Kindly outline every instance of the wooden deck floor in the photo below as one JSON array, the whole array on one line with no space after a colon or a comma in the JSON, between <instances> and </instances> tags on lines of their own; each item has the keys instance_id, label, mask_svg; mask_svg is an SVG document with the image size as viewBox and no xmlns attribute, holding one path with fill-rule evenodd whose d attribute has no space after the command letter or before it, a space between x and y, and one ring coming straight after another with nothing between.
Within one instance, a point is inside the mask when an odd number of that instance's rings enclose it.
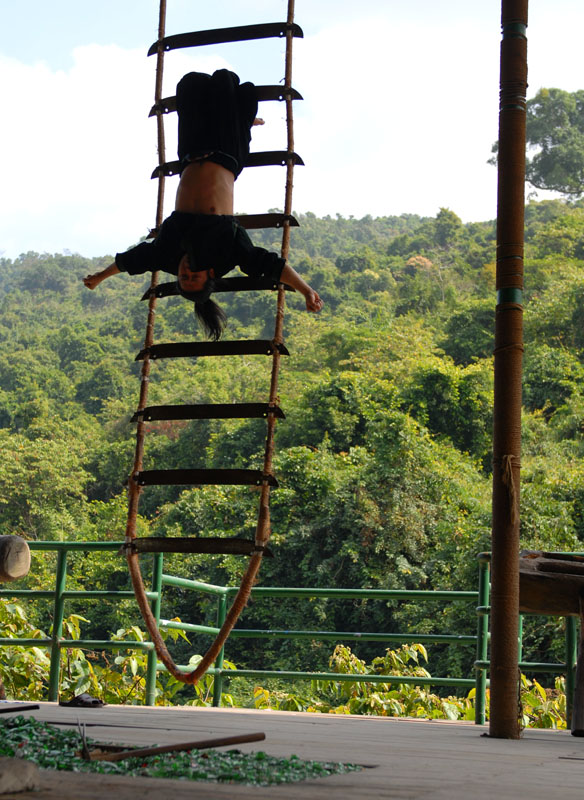
<instances>
[{"instance_id":1,"label":"wooden deck floor","mask_svg":"<svg viewBox=\"0 0 584 800\"><path fill-rule=\"evenodd\" d=\"M243 750L263 750L272 755L288 757L293 754L305 759L350 761L368 766L362 771L308 782L263 788L138 778L122 778L43 771L43 789L30 795L36 800L95 800L114 796L116 800L162 800L170 799L225 800L254 797L278 800L365 799L416 800L423 797L439 800L517 799L582 798L584 794L584 739L575 738L562 731L525 731L521 741L494 740L484 736L487 730L473 724L232 709L156 708L108 706L102 709L71 709L44 702L39 710L26 713L55 724L76 724L78 718L87 724L87 734L98 740L140 745L164 744L239 733L266 732L265 742L239 746ZM22 800L27 794L2 795L3 800Z\"/></svg>"}]
</instances>

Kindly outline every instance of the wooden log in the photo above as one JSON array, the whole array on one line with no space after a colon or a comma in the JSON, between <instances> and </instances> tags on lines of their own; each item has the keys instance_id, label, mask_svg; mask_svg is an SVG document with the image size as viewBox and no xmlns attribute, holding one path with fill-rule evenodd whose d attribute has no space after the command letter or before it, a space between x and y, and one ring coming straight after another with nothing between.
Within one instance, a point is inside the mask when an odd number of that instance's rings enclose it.
<instances>
[{"instance_id":1,"label":"wooden log","mask_svg":"<svg viewBox=\"0 0 584 800\"><path fill-rule=\"evenodd\" d=\"M41 790L41 776L38 768L36 764L23 758L16 758L0 757L0 795L11 795L36 791Z\"/></svg>"},{"instance_id":2,"label":"wooden log","mask_svg":"<svg viewBox=\"0 0 584 800\"><path fill-rule=\"evenodd\" d=\"M573 736L584 737L584 561L583 557L552 553L527 551L520 554L520 611L545 615L580 616L580 638L576 672L571 724L571 732Z\"/></svg>"},{"instance_id":3,"label":"wooden log","mask_svg":"<svg viewBox=\"0 0 584 800\"><path fill-rule=\"evenodd\" d=\"M520 587L519 610L523 613L533 613L545 615L580 616L580 595L584 593L584 574L582 570L583 562L573 557L562 559L562 554L525 551L521 553L519 562L520 578Z\"/></svg>"},{"instance_id":4,"label":"wooden log","mask_svg":"<svg viewBox=\"0 0 584 800\"><path fill-rule=\"evenodd\" d=\"M580 596L580 639L575 680L575 685L571 723L571 735L580 737L584 736L584 640L583 636L584 628L584 599Z\"/></svg>"},{"instance_id":5,"label":"wooden log","mask_svg":"<svg viewBox=\"0 0 584 800\"><path fill-rule=\"evenodd\" d=\"M579 594L584 591L584 576L570 576L553 573L528 573L520 572L520 588L519 611L523 613L531 613L544 615L579 616Z\"/></svg>"},{"instance_id":6,"label":"wooden log","mask_svg":"<svg viewBox=\"0 0 584 800\"><path fill-rule=\"evenodd\" d=\"M554 573L574 575L580 575L584 576L584 563L582 563L571 561L564 561L559 559L549 558L544 558L538 565L537 570L549 573Z\"/></svg>"},{"instance_id":7,"label":"wooden log","mask_svg":"<svg viewBox=\"0 0 584 800\"><path fill-rule=\"evenodd\" d=\"M17 535L0 536L0 582L10 582L23 577L27 574L30 568L30 551L27 542Z\"/></svg>"}]
</instances>

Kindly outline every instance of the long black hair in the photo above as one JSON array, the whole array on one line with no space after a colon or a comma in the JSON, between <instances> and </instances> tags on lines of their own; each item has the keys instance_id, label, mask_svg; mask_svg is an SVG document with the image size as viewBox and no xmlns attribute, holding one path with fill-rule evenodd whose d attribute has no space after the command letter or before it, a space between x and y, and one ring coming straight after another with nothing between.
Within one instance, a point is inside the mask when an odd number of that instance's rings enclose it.
<instances>
[{"instance_id":1,"label":"long black hair","mask_svg":"<svg viewBox=\"0 0 584 800\"><path fill-rule=\"evenodd\" d=\"M216 286L214 279L209 277L203 289L196 291L187 291L182 288L179 281L177 281L180 294L184 297L194 302L194 311L197 318L208 338L217 341L220 339L225 328L227 318L225 313L222 308L211 299L211 294L215 290Z\"/></svg>"}]
</instances>

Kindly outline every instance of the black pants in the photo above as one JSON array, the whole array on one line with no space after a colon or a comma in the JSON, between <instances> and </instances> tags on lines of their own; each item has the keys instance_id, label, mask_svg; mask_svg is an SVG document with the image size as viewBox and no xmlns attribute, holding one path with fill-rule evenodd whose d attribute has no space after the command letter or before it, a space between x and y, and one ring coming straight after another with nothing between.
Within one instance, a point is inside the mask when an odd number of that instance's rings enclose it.
<instances>
[{"instance_id":1,"label":"black pants","mask_svg":"<svg viewBox=\"0 0 584 800\"><path fill-rule=\"evenodd\" d=\"M203 158L217 163L231 171L237 177L245 166L249 154L250 130L257 113L258 104L255 86L251 83L240 84L239 77L234 73L224 69L214 72L212 76L204 73L192 72L185 75L177 85L178 139L178 156L183 168L189 162Z\"/></svg>"}]
</instances>

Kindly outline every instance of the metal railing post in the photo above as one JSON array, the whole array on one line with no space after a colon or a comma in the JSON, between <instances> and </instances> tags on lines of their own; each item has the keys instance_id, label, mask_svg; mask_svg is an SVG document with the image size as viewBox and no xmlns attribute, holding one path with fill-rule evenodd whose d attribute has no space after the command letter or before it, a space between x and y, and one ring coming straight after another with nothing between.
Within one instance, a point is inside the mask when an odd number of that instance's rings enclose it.
<instances>
[{"instance_id":1,"label":"metal railing post","mask_svg":"<svg viewBox=\"0 0 584 800\"><path fill-rule=\"evenodd\" d=\"M222 694L223 680L221 673L217 673L214 677L213 692L213 707L220 707ZM217 614L217 626L220 630L226 618L227 598L226 594L221 594L218 599ZM219 652L214 666L217 670L223 668L224 654L224 645Z\"/></svg>"},{"instance_id":2,"label":"metal railing post","mask_svg":"<svg viewBox=\"0 0 584 800\"><path fill-rule=\"evenodd\" d=\"M576 665L578 657L579 633L579 619L573 616L566 616L566 640L565 644L566 678L565 686L566 698L566 726L570 730L572 717L575 683Z\"/></svg>"},{"instance_id":3,"label":"metal railing post","mask_svg":"<svg viewBox=\"0 0 584 800\"><path fill-rule=\"evenodd\" d=\"M163 553L156 553L154 557L152 571L152 591L156 593L156 598L151 601L151 609L157 625L159 626L160 618L162 591L163 557ZM156 680L158 660L157 654L154 648L148 651L145 694L145 705L155 705L156 693Z\"/></svg>"},{"instance_id":4,"label":"metal railing post","mask_svg":"<svg viewBox=\"0 0 584 800\"><path fill-rule=\"evenodd\" d=\"M488 640L489 618L488 612L490 581L489 559L483 554L479 554L479 590L477 616L477 662L486 662L488 655ZM475 724L485 725L486 721L486 697L487 673L485 668L477 667L476 675L475 712Z\"/></svg>"},{"instance_id":5,"label":"metal railing post","mask_svg":"<svg viewBox=\"0 0 584 800\"><path fill-rule=\"evenodd\" d=\"M66 585L67 563L67 549L59 549L57 557L53 619L53 628L51 638L51 646L49 681L49 702L58 702L60 681L60 641L62 637L64 612L64 594Z\"/></svg>"}]
</instances>

